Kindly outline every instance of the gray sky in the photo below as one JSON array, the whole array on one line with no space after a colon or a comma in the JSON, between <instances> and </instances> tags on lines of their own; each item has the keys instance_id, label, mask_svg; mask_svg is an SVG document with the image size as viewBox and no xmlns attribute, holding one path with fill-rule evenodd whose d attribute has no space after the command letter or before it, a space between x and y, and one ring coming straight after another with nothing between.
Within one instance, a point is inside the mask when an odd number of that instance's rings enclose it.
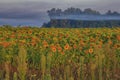
<instances>
[{"instance_id":1,"label":"gray sky","mask_svg":"<svg viewBox=\"0 0 120 80\"><path fill-rule=\"evenodd\" d=\"M103 13L107 12L107 10L117 11L120 12L120 0L0 0L0 19L19 19L19 20L21 19L28 20L26 19L31 20L38 20L43 19L41 20L45 19L43 20L49 19L44 15L48 15L43 12L45 12L49 9L54 8L60 8L65 9L69 7L81 8L82 10L86 8L91 8L99 11Z\"/></svg>"},{"instance_id":2,"label":"gray sky","mask_svg":"<svg viewBox=\"0 0 120 80\"><path fill-rule=\"evenodd\" d=\"M0 0L0 8L4 9L5 11L5 9L14 8L19 8L17 9L22 8L20 9L25 8L23 9L27 8L40 9L45 11L46 10L53 7L65 8L73 6L74 7L78 7L83 9L86 8L90 7L91 8L102 11L103 12L110 9L114 11L119 11L120 13L120 8L119 10L120 4L120 0Z\"/></svg>"}]
</instances>

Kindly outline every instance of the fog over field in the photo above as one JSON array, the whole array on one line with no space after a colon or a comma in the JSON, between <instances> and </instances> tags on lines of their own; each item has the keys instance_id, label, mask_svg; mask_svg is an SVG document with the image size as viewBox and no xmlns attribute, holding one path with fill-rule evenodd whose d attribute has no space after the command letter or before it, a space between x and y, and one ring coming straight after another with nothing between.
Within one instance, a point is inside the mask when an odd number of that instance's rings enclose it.
<instances>
[{"instance_id":1,"label":"fog over field","mask_svg":"<svg viewBox=\"0 0 120 80\"><path fill-rule=\"evenodd\" d=\"M120 5L118 4L120 4L120 0L1 0L0 3L0 25L6 24L15 25L36 25L41 26L43 22L47 22L49 21L49 17L47 15L46 11L50 9L55 7L56 8L60 8L64 10L65 9L69 7L73 7L82 9L82 10L86 8L90 8L100 11L101 13L105 13L108 10L120 12L120 8L119 10Z\"/></svg>"}]
</instances>

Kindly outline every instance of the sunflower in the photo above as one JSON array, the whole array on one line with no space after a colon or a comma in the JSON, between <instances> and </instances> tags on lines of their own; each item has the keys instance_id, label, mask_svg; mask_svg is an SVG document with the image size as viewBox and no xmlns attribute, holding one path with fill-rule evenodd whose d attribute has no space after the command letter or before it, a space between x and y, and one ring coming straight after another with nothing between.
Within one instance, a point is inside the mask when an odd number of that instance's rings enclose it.
<instances>
[{"instance_id":1,"label":"sunflower","mask_svg":"<svg viewBox=\"0 0 120 80\"><path fill-rule=\"evenodd\" d=\"M58 49L58 52L61 52L62 50L63 49L59 46L57 49Z\"/></svg>"},{"instance_id":2,"label":"sunflower","mask_svg":"<svg viewBox=\"0 0 120 80\"><path fill-rule=\"evenodd\" d=\"M56 52L56 48L54 47L50 48L52 49L52 52Z\"/></svg>"},{"instance_id":3,"label":"sunflower","mask_svg":"<svg viewBox=\"0 0 120 80\"><path fill-rule=\"evenodd\" d=\"M117 40L120 41L120 35L117 35Z\"/></svg>"},{"instance_id":4,"label":"sunflower","mask_svg":"<svg viewBox=\"0 0 120 80\"><path fill-rule=\"evenodd\" d=\"M48 45L47 41L44 40L42 43L43 43L43 45L45 48L49 46Z\"/></svg>"},{"instance_id":5,"label":"sunflower","mask_svg":"<svg viewBox=\"0 0 120 80\"><path fill-rule=\"evenodd\" d=\"M9 42L3 42L1 43L4 48L6 48L10 46L12 44Z\"/></svg>"},{"instance_id":6,"label":"sunflower","mask_svg":"<svg viewBox=\"0 0 120 80\"><path fill-rule=\"evenodd\" d=\"M56 52L56 46L54 46L53 43L50 47L52 51L52 52Z\"/></svg>"},{"instance_id":7,"label":"sunflower","mask_svg":"<svg viewBox=\"0 0 120 80\"><path fill-rule=\"evenodd\" d=\"M68 45L70 44L66 44L64 47L65 50L68 50L70 46Z\"/></svg>"},{"instance_id":8,"label":"sunflower","mask_svg":"<svg viewBox=\"0 0 120 80\"><path fill-rule=\"evenodd\" d=\"M89 53L93 53L93 49L91 47L88 51Z\"/></svg>"}]
</instances>

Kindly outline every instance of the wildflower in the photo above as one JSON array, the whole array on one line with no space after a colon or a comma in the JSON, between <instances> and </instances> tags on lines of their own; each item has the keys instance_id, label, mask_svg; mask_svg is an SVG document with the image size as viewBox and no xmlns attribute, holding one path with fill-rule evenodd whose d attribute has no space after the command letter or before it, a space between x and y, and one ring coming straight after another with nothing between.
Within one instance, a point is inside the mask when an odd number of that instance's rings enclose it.
<instances>
[{"instance_id":1,"label":"wildflower","mask_svg":"<svg viewBox=\"0 0 120 80\"><path fill-rule=\"evenodd\" d=\"M116 49L119 47L118 44L115 44L114 47Z\"/></svg>"},{"instance_id":2,"label":"wildflower","mask_svg":"<svg viewBox=\"0 0 120 80\"><path fill-rule=\"evenodd\" d=\"M102 46L103 43L102 39L101 41L100 39L99 44L101 44Z\"/></svg>"},{"instance_id":3,"label":"wildflower","mask_svg":"<svg viewBox=\"0 0 120 80\"><path fill-rule=\"evenodd\" d=\"M43 43L43 45L45 48L49 46L48 45L47 41L44 40Z\"/></svg>"},{"instance_id":4,"label":"wildflower","mask_svg":"<svg viewBox=\"0 0 120 80\"><path fill-rule=\"evenodd\" d=\"M111 46L112 42L110 39L108 42Z\"/></svg>"},{"instance_id":5,"label":"wildflower","mask_svg":"<svg viewBox=\"0 0 120 80\"><path fill-rule=\"evenodd\" d=\"M84 46L85 45L84 41L81 40L79 44L79 45Z\"/></svg>"},{"instance_id":6,"label":"wildflower","mask_svg":"<svg viewBox=\"0 0 120 80\"><path fill-rule=\"evenodd\" d=\"M62 52L60 53L63 55L66 53Z\"/></svg>"},{"instance_id":7,"label":"wildflower","mask_svg":"<svg viewBox=\"0 0 120 80\"><path fill-rule=\"evenodd\" d=\"M57 49L58 49L58 52L61 52L62 50L63 49L59 46Z\"/></svg>"},{"instance_id":8,"label":"wildflower","mask_svg":"<svg viewBox=\"0 0 120 80\"><path fill-rule=\"evenodd\" d=\"M9 37L14 38L15 38L15 35L12 35Z\"/></svg>"},{"instance_id":9,"label":"wildflower","mask_svg":"<svg viewBox=\"0 0 120 80\"><path fill-rule=\"evenodd\" d=\"M64 47L65 50L68 50L70 46L68 45L70 44L66 44Z\"/></svg>"},{"instance_id":10,"label":"wildflower","mask_svg":"<svg viewBox=\"0 0 120 80\"><path fill-rule=\"evenodd\" d=\"M24 40L20 40L18 41L22 44L25 44L26 42L25 38Z\"/></svg>"},{"instance_id":11,"label":"wildflower","mask_svg":"<svg viewBox=\"0 0 120 80\"><path fill-rule=\"evenodd\" d=\"M31 44L33 46L37 45L36 44L36 42L32 41Z\"/></svg>"},{"instance_id":12,"label":"wildflower","mask_svg":"<svg viewBox=\"0 0 120 80\"><path fill-rule=\"evenodd\" d=\"M53 39L54 42L57 42L58 40L55 36Z\"/></svg>"},{"instance_id":13,"label":"wildflower","mask_svg":"<svg viewBox=\"0 0 120 80\"><path fill-rule=\"evenodd\" d=\"M75 45L74 43L73 48L76 49L77 47L76 43Z\"/></svg>"},{"instance_id":14,"label":"wildflower","mask_svg":"<svg viewBox=\"0 0 120 80\"><path fill-rule=\"evenodd\" d=\"M52 51L52 52L56 52L56 45L55 47L53 43L50 47Z\"/></svg>"},{"instance_id":15,"label":"wildflower","mask_svg":"<svg viewBox=\"0 0 120 80\"><path fill-rule=\"evenodd\" d=\"M31 30L27 32L29 33L27 34L32 34L32 30Z\"/></svg>"},{"instance_id":16,"label":"wildflower","mask_svg":"<svg viewBox=\"0 0 120 80\"><path fill-rule=\"evenodd\" d=\"M100 45L98 45L98 48L102 48L102 46Z\"/></svg>"},{"instance_id":17,"label":"wildflower","mask_svg":"<svg viewBox=\"0 0 120 80\"><path fill-rule=\"evenodd\" d=\"M9 47L11 44L10 42L2 42L1 45L5 48Z\"/></svg>"},{"instance_id":18,"label":"wildflower","mask_svg":"<svg viewBox=\"0 0 120 80\"><path fill-rule=\"evenodd\" d=\"M120 41L120 35L117 35L117 40Z\"/></svg>"},{"instance_id":19,"label":"wildflower","mask_svg":"<svg viewBox=\"0 0 120 80\"><path fill-rule=\"evenodd\" d=\"M84 50L84 51L87 55L89 52L88 50Z\"/></svg>"},{"instance_id":20,"label":"wildflower","mask_svg":"<svg viewBox=\"0 0 120 80\"><path fill-rule=\"evenodd\" d=\"M89 53L93 53L93 49L91 47L88 51Z\"/></svg>"},{"instance_id":21,"label":"wildflower","mask_svg":"<svg viewBox=\"0 0 120 80\"><path fill-rule=\"evenodd\" d=\"M95 39L94 38L90 38L90 42L95 42Z\"/></svg>"}]
</instances>

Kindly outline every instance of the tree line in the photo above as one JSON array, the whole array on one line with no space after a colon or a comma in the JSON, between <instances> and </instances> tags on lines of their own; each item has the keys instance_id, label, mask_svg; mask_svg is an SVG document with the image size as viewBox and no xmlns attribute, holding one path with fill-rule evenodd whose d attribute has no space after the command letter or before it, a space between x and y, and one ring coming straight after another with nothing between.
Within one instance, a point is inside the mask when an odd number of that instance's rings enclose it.
<instances>
[{"instance_id":1,"label":"tree line","mask_svg":"<svg viewBox=\"0 0 120 80\"><path fill-rule=\"evenodd\" d=\"M48 15L51 17L52 16L56 16L69 15L78 15L82 14L93 15L120 15L120 13L116 12L118 11L113 11L113 12L110 10L109 10L104 14L102 14L98 11L94 10L90 8L87 8L82 11L80 8L69 7L71 8L68 8L64 10L57 8L52 8L52 9L47 11Z\"/></svg>"},{"instance_id":2,"label":"tree line","mask_svg":"<svg viewBox=\"0 0 120 80\"><path fill-rule=\"evenodd\" d=\"M50 22L46 23L43 24L43 27L52 28L50 27L61 28L91 28L104 27L110 27L108 28L116 27L120 27L120 20L108 20L94 21L90 21L76 20L72 20L62 19L64 20L60 19L54 19L50 20Z\"/></svg>"}]
</instances>

